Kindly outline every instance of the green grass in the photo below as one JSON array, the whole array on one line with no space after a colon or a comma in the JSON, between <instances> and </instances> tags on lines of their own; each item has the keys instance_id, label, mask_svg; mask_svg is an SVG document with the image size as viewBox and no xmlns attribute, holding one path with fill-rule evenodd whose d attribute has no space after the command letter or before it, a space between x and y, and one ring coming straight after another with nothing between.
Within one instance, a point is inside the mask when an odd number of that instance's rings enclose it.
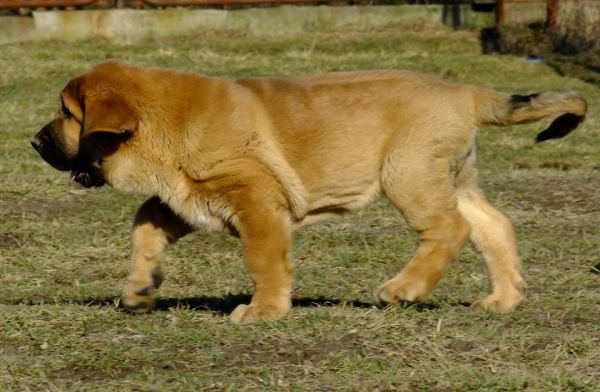
<instances>
[{"instance_id":1,"label":"green grass","mask_svg":"<svg viewBox=\"0 0 600 392\"><path fill-rule=\"evenodd\" d=\"M0 46L0 354L0 390L237 391L249 390L350 391L422 390L427 391L600 391L600 276L589 272L599 261L600 181L600 145L598 137L600 89L575 79L561 77L545 64L529 64L515 56L482 55L476 34L428 27L416 35L396 25L384 29L325 31L278 37L249 36L239 32L208 33L123 47L105 42L35 42ZM547 123L503 129L483 128L478 137L481 184L493 203L514 221L528 285L528 298L516 312L502 316L469 309L468 305L487 293L484 263L472 248L468 247L425 304L406 308L373 308L371 290L401 269L417 246L417 239L385 199L340 220L302 229L294 235L294 254L297 266L293 311L285 320L240 326L229 323L228 314L236 305L249 299L251 284L243 268L239 240L216 234L192 234L170 249L158 310L148 315L132 316L118 309L118 300L127 275L131 219L142 198L108 189L84 190L44 163L29 145L30 138L54 115L59 92L69 78L110 57L142 64L194 70L215 76L286 75L358 69L399 68L453 75L453 80L524 94L551 89L576 89L588 99L591 112L583 126L563 140L534 145L533 138Z\"/></svg>"}]
</instances>

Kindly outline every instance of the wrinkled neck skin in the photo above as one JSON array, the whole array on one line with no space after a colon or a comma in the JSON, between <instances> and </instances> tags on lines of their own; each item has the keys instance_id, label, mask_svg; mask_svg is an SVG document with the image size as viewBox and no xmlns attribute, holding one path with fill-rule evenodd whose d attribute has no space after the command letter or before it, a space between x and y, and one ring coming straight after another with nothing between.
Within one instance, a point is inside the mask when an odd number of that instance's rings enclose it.
<instances>
[{"instance_id":1,"label":"wrinkled neck skin","mask_svg":"<svg viewBox=\"0 0 600 392\"><path fill-rule=\"evenodd\" d=\"M165 123L164 119L169 117L162 115L160 106L146 108L141 114L141 121L134 137L127 141L127 147L117 152L114 157L107 158L104 164L107 183L117 190L129 193L158 197L176 213L197 229L209 231L223 230L227 221L232 218L224 210L213 211L208 207L209 201L202 189L200 177L191 175L189 168L183 161L188 160L193 151L197 163L202 166L202 161L197 159L204 155L200 148L203 138L202 129L187 129L180 124Z\"/></svg>"}]
</instances>

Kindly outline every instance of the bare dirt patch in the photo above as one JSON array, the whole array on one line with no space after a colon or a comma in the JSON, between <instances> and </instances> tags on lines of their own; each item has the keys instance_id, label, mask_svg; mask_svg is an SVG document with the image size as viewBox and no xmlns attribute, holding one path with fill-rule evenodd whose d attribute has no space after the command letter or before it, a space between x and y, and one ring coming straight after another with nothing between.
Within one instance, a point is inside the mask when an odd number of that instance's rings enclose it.
<instances>
[{"instance_id":1,"label":"bare dirt patch","mask_svg":"<svg viewBox=\"0 0 600 392\"><path fill-rule=\"evenodd\" d=\"M21 246L21 244L25 242L25 240L22 235L16 233L6 232L4 233L0 233L0 249L7 249L16 247Z\"/></svg>"},{"instance_id":2,"label":"bare dirt patch","mask_svg":"<svg viewBox=\"0 0 600 392\"><path fill-rule=\"evenodd\" d=\"M35 213L55 213L66 209L68 205L64 202L38 198L29 198L25 197L21 198L12 195L0 194L0 208L3 212L12 214Z\"/></svg>"},{"instance_id":3,"label":"bare dirt patch","mask_svg":"<svg viewBox=\"0 0 600 392\"><path fill-rule=\"evenodd\" d=\"M539 177L535 179L520 179L500 182L488 183L484 186L490 195L503 193L514 202L526 208L538 208L550 210L561 210L568 209L583 213L600 212L600 175L591 175L585 178L579 177L570 178L550 177Z\"/></svg>"},{"instance_id":4,"label":"bare dirt patch","mask_svg":"<svg viewBox=\"0 0 600 392\"><path fill-rule=\"evenodd\" d=\"M368 355L371 350L366 347L360 337L355 334L347 334L336 340L327 340L316 343L306 345L292 341L283 343L281 340L252 342L248 344L222 347L222 351L228 362L251 361L253 365L259 365L273 363L296 365L309 361L316 365L336 355L343 354L345 355L352 354L363 357Z\"/></svg>"}]
</instances>

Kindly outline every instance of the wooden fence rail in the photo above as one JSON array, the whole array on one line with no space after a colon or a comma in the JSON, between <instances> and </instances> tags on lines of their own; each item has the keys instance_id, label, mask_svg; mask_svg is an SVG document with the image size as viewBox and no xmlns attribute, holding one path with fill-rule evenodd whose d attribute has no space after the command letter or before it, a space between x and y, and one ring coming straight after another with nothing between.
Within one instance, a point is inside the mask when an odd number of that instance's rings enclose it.
<instances>
[{"instance_id":1,"label":"wooden fence rail","mask_svg":"<svg viewBox=\"0 0 600 392\"><path fill-rule=\"evenodd\" d=\"M18 9L23 8L28 9L43 8L86 7L91 6L109 8L107 7L122 8L126 6L136 8L146 6L165 7L188 6L213 6L236 5L270 5L277 6L285 4L327 4L343 2L353 4L353 0L235 0L0 0L0 9ZM497 24L503 24L505 20L505 5L508 3L540 3L545 1L547 5L546 22L550 27L556 25L559 8L559 0L496 0L495 7ZM450 3L454 4L462 0L442 0L446 3Z\"/></svg>"},{"instance_id":2,"label":"wooden fence rail","mask_svg":"<svg viewBox=\"0 0 600 392\"><path fill-rule=\"evenodd\" d=\"M160 7L195 6L212 6L235 5L264 5L264 4L276 6L287 4L329 4L342 2L351 4L355 1L343 0L127 0L127 3L123 0L0 0L0 9L18 9L23 8L27 9L42 8L73 7L98 6L115 8L134 7L141 7L146 5Z\"/></svg>"},{"instance_id":3,"label":"wooden fence rail","mask_svg":"<svg viewBox=\"0 0 600 392\"><path fill-rule=\"evenodd\" d=\"M81 7L94 5L99 6L108 6L109 4L108 0L0 0L0 9L8 9L31 8L44 8L67 7Z\"/></svg>"},{"instance_id":4,"label":"wooden fence rail","mask_svg":"<svg viewBox=\"0 0 600 392\"><path fill-rule=\"evenodd\" d=\"M145 5L160 7L187 6L204 6L239 5L259 5L268 4L276 6L287 4L312 4L317 3L321 4L325 3L348 2L347 0L326 0L328 1L320 0L131 0L131 7L139 7Z\"/></svg>"}]
</instances>

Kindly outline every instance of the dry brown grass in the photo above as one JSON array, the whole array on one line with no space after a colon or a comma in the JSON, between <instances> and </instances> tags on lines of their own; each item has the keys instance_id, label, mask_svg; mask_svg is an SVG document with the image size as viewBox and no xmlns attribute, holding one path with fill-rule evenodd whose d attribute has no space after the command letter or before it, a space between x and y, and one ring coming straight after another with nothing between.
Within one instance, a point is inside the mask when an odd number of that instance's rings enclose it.
<instances>
[{"instance_id":1,"label":"dry brown grass","mask_svg":"<svg viewBox=\"0 0 600 392\"><path fill-rule=\"evenodd\" d=\"M155 41L133 46L117 46L101 42L72 43L50 42L7 45L0 47L0 321L0 390L237 391L249 390L356 391L422 390L443 392L472 390L593 391L600 390L600 277L589 271L598 261L600 207L599 116L594 108L600 99L599 87L558 75L545 64L528 64L518 57L481 55L477 37L464 32L400 33L393 27L381 30L319 32L275 38L220 34ZM303 229L295 234L294 255L298 266L294 297L296 307L285 321L244 326L232 325L226 316L237 304L247 300L251 287L242 266L239 243L229 236L196 234L185 238L168 252L167 277L157 311L140 317L126 314L116 306L127 273L130 221L142 199L105 189L87 191L67 183L67 177L46 165L29 145L30 137L53 115L61 87L71 76L108 57L115 57L141 64L193 69L214 75L287 75L321 71L384 68L402 68L449 75L452 79L525 94L548 89L576 89L589 100L591 111L583 127L565 139L537 145L532 140L543 125L481 130L478 138L482 185L495 205L514 221L528 284L528 298L516 312L505 316L470 310L467 305L487 292L484 264L474 250L468 247L426 304L405 309L371 307L371 290L402 267L415 247L416 238L383 198L367 209L341 220Z\"/></svg>"}]
</instances>

